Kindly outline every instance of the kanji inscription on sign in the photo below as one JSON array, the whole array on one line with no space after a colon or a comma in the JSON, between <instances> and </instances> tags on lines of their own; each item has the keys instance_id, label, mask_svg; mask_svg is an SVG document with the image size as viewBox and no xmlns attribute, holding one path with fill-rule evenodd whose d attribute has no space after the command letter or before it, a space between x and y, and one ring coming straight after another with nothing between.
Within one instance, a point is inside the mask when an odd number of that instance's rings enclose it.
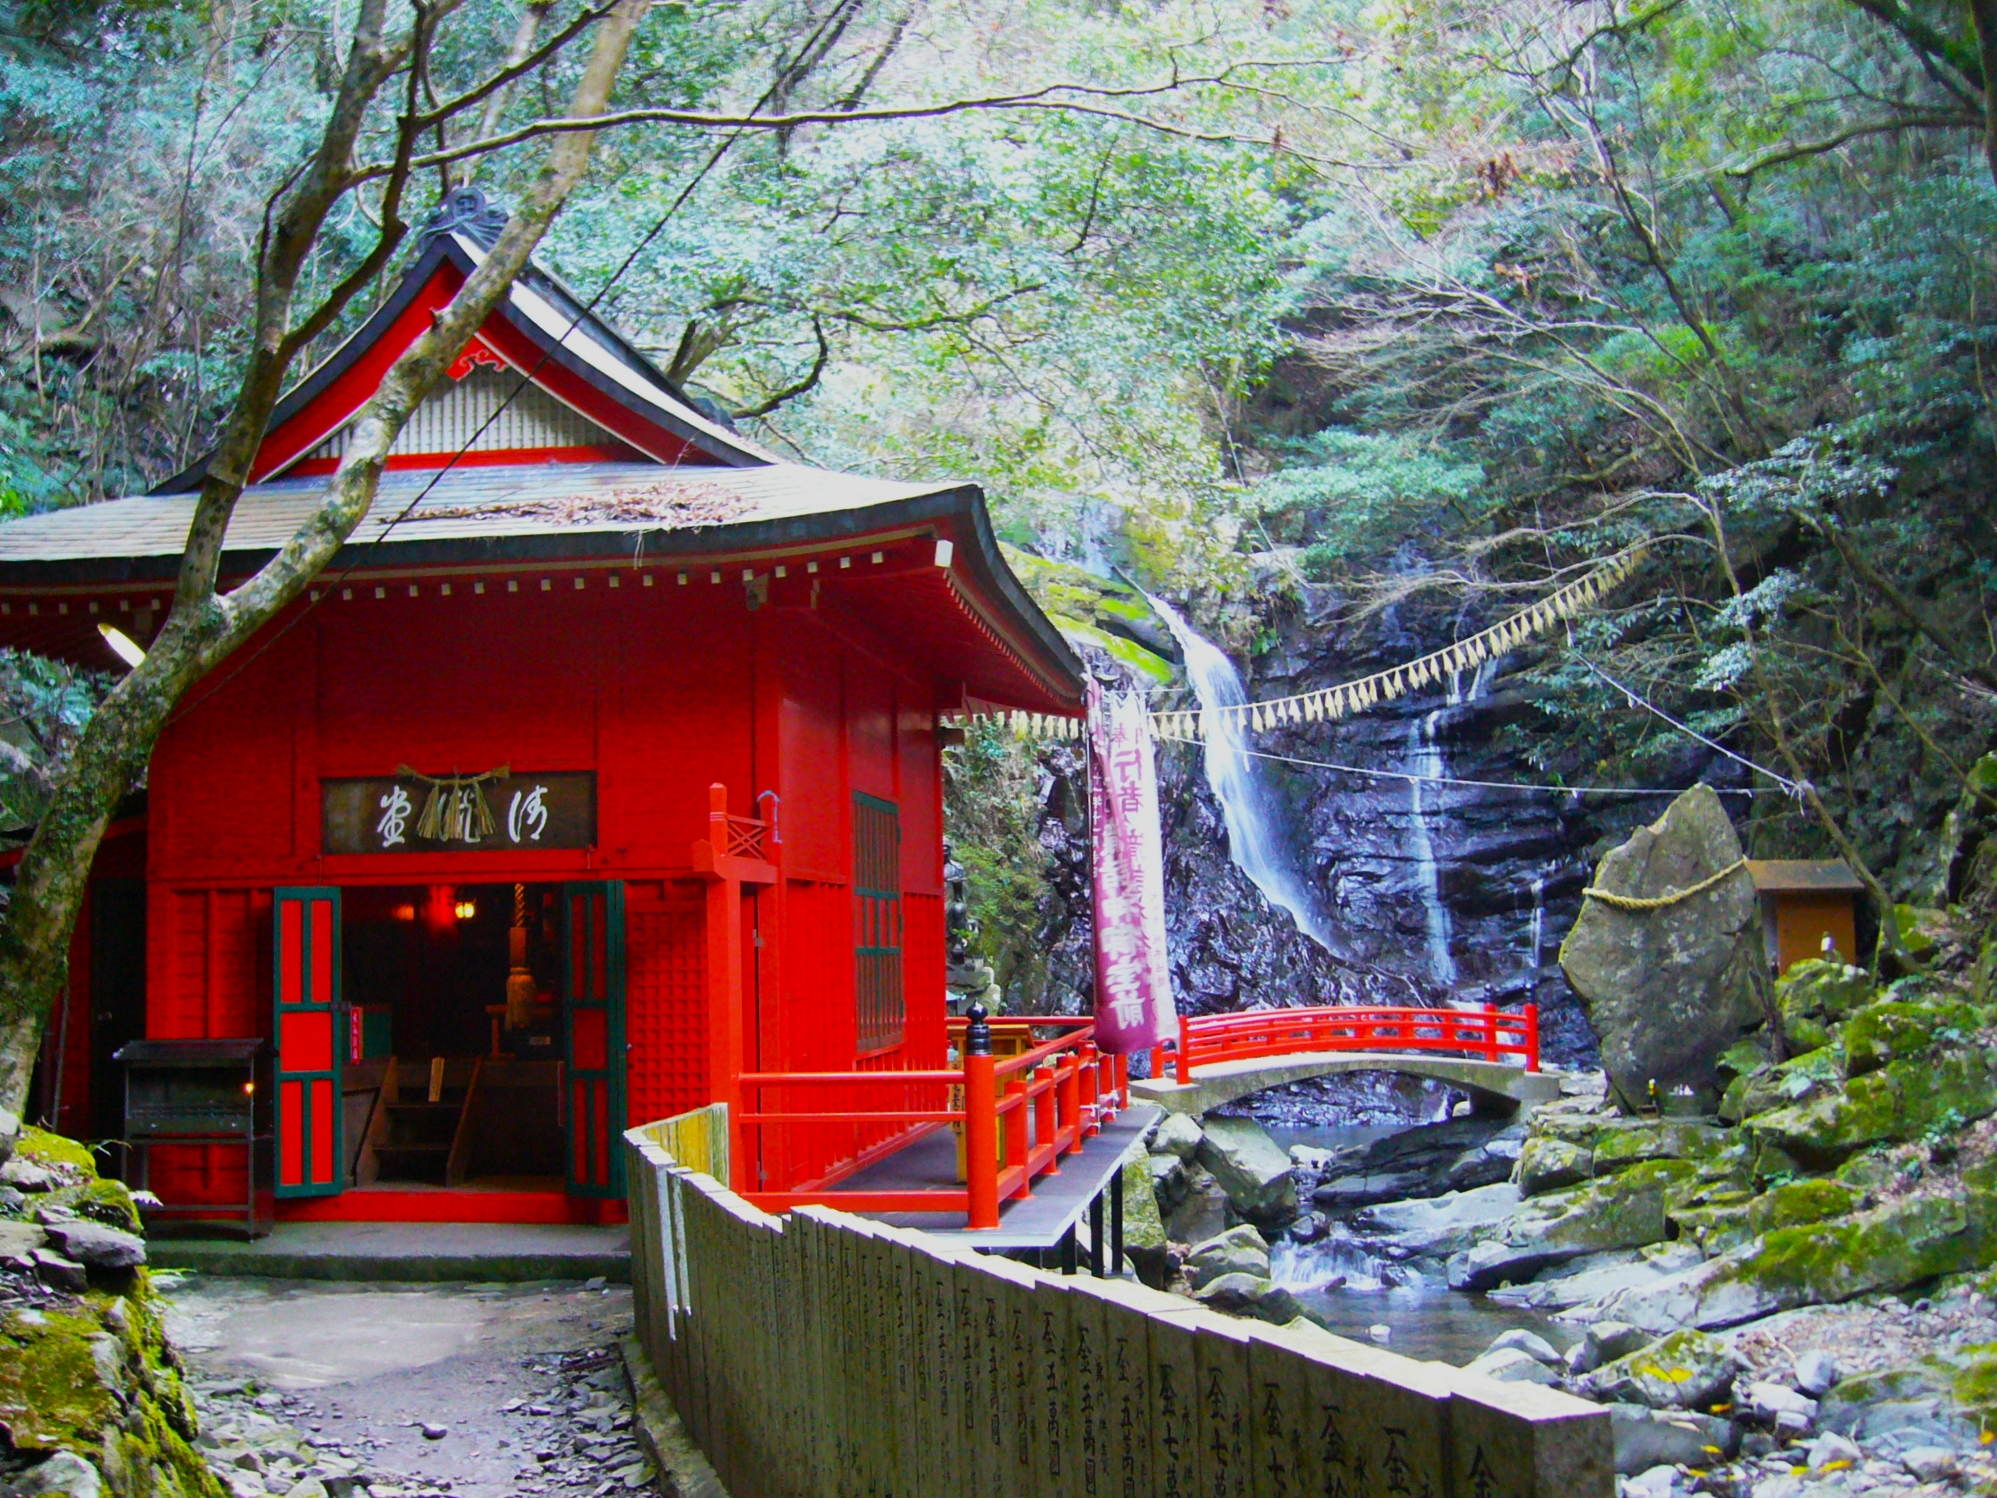
<instances>
[{"instance_id":1,"label":"kanji inscription on sign","mask_svg":"<svg viewBox=\"0 0 1997 1498\"><path fill-rule=\"evenodd\" d=\"M419 836L420 810L433 789L421 776L322 779L322 853L349 854L531 849L570 850L590 848L595 842L595 775L589 772L516 773L488 781L478 788L491 811L492 831L474 839L442 839Z\"/></svg>"}]
</instances>

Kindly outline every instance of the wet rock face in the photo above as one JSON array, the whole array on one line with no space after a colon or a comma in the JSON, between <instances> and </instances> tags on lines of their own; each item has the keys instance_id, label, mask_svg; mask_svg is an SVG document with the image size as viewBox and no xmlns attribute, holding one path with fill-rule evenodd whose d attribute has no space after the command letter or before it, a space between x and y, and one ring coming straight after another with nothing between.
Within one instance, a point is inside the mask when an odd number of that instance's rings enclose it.
<instances>
[{"instance_id":1,"label":"wet rock face","mask_svg":"<svg viewBox=\"0 0 1997 1498\"><path fill-rule=\"evenodd\" d=\"M1158 753L1169 943L1180 1012L1198 1016L1259 1005L1427 1004L1451 994L1462 1001L1540 1006L1543 1055L1557 1065L1594 1065L1597 1043L1555 960L1560 941L1573 922L1594 856L1656 810L1655 797L1625 801L1459 785L1423 784L1418 815L1408 781L1258 760L1292 862L1330 931L1333 950L1323 949L1269 902L1232 861L1224 815L1207 784L1200 745L1164 744ZM1517 656L1459 678L1454 690L1430 690L1341 722L1291 725L1254 735L1251 747L1264 754L1375 770L1405 771L1510 785L1547 780L1506 732L1536 716L1511 675ZM1057 743L1041 754L1039 842L1049 864L1033 944L1039 959L1006 996L1015 1011L1076 1012L1092 990L1087 831L1079 747ZM1303 609L1264 621L1271 648L1238 663L1253 700L1317 690L1433 650L1481 624L1445 609L1404 604L1355 623L1315 623ZM1663 771L1681 785L1711 770L1702 750Z\"/></svg>"}]
</instances>

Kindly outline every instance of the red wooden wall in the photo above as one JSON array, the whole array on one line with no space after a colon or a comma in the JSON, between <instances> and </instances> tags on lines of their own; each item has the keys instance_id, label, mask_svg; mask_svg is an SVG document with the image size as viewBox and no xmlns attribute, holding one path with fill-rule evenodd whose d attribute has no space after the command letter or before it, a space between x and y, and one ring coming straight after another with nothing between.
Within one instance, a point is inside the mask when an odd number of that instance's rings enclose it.
<instances>
[{"instance_id":1,"label":"red wooden wall","mask_svg":"<svg viewBox=\"0 0 1997 1498\"><path fill-rule=\"evenodd\" d=\"M690 843L704 835L709 783L727 784L732 813L756 815L761 790L779 795L784 887L757 897L776 994L744 998L752 1017L743 1054L769 1068L834 1070L854 1064L851 794L856 790L894 802L901 815L907 1036L903 1050L871 1065L940 1065L944 1044L940 770L935 725L939 688L898 669L891 640L859 638L808 609L749 608L741 584L679 583L674 569L628 570L511 573L416 579L336 585L315 607L297 609L226 663L175 717L158 744L150 775L149 1031L159 1036L267 1034L270 1023L269 890L278 885L613 878L627 881L628 1116L637 1123L707 1101L705 889L691 871ZM318 827L320 777L486 770L503 763L519 770L595 770L599 845L593 850L321 857Z\"/></svg>"}]
</instances>

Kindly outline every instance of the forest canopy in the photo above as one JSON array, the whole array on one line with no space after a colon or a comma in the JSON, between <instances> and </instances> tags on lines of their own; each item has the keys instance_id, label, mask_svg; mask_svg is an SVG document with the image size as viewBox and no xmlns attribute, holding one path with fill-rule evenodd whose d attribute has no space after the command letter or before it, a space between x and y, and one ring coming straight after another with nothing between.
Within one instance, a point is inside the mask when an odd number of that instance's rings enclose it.
<instances>
[{"instance_id":1,"label":"forest canopy","mask_svg":"<svg viewBox=\"0 0 1997 1498\"><path fill-rule=\"evenodd\" d=\"M868 472L975 478L1052 612L1084 625L1089 583L1111 566L1196 604L1244 649L1285 609L1365 611L1393 598L1449 597L1489 613L1639 542L1650 560L1609 610L1526 660L1536 715L1514 730L1549 777L1645 779L1685 740L1623 689L1768 765L1796 791L1756 815L1762 851L1827 852L1836 825L1902 897L1938 877L1930 834L1956 799L1997 713L1997 645L1990 625L1994 188L1983 53L1969 5L1926 0L1358 3L1318 0L1112 5L1053 0L691 0L652 9L612 106L640 117L611 130L540 256L700 396L777 449ZM0 508L14 513L143 490L200 453L239 378L264 206L317 136L354 8L344 0L0 4ZM423 88L439 95L502 60L524 14L513 0L462 0ZM478 130L502 135L558 113L570 62L557 57L486 111ZM366 189L317 245L308 279L331 285L374 241ZM427 169L419 200L471 178L505 203L525 160L472 154ZM366 296L314 342L308 366L376 305ZM783 129L720 127L763 99ZM529 11L544 30L567 24L578 3Z\"/></svg>"}]
</instances>

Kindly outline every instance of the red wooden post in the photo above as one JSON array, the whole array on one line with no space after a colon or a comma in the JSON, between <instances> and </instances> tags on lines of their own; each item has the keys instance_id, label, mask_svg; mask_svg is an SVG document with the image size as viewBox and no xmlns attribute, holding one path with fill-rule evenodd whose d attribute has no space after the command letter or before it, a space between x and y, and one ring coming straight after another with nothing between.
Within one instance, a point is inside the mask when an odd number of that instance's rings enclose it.
<instances>
[{"instance_id":1,"label":"red wooden post","mask_svg":"<svg viewBox=\"0 0 1997 1498\"><path fill-rule=\"evenodd\" d=\"M1117 1105L1119 1109L1129 1107L1128 1056L1119 1054L1113 1058ZM1161 1072L1154 1072L1154 1076L1163 1076Z\"/></svg>"},{"instance_id":2,"label":"red wooden post","mask_svg":"<svg viewBox=\"0 0 1997 1498\"><path fill-rule=\"evenodd\" d=\"M986 1012L981 1005L972 1005L968 1014L963 1057L968 1225L972 1230L996 1228L1000 1223L997 1183L998 1129L996 1113L995 1067Z\"/></svg>"},{"instance_id":3,"label":"red wooden post","mask_svg":"<svg viewBox=\"0 0 1997 1498\"><path fill-rule=\"evenodd\" d=\"M706 904L709 1024L709 1100L728 1105L730 1186L739 1190L748 1179L745 1131L740 1123L743 1101L740 1090L743 994L740 924L741 884L717 870L708 878ZM726 855L726 785L716 782L710 786L709 841L713 859Z\"/></svg>"},{"instance_id":4,"label":"red wooden post","mask_svg":"<svg viewBox=\"0 0 1997 1498\"><path fill-rule=\"evenodd\" d=\"M1034 1072L1034 1080L1038 1090L1034 1098L1035 1121L1034 1128L1036 1146L1055 1146L1048 1157L1044 1173L1059 1174L1057 1095L1060 1089L1060 1073L1058 1063L1044 1064Z\"/></svg>"},{"instance_id":5,"label":"red wooden post","mask_svg":"<svg viewBox=\"0 0 1997 1498\"><path fill-rule=\"evenodd\" d=\"M1540 1068L1540 1051L1538 1017L1536 1004L1526 1004L1523 1011L1525 1023L1526 1069L1531 1072L1538 1072Z\"/></svg>"},{"instance_id":6,"label":"red wooden post","mask_svg":"<svg viewBox=\"0 0 1997 1498\"><path fill-rule=\"evenodd\" d=\"M1190 1047L1189 1020L1184 1016L1180 1016L1175 1080L1182 1085L1190 1085Z\"/></svg>"},{"instance_id":7,"label":"red wooden post","mask_svg":"<svg viewBox=\"0 0 1997 1498\"><path fill-rule=\"evenodd\" d=\"M1487 1006L1485 1018L1485 1058L1492 1063L1499 1061L1499 1027L1501 1020L1500 1012L1493 1006Z\"/></svg>"},{"instance_id":8,"label":"red wooden post","mask_svg":"<svg viewBox=\"0 0 1997 1498\"><path fill-rule=\"evenodd\" d=\"M1149 1055L1149 1076L1155 1080L1163 1080L1165 1073L1165 1049L1161 1043L1150 1048Z\"/></svg>"},{"instance_id":9,"label":"red wooden post","mask_svg":"<svg viewBox=\"0 0 1997 1498\"><path fill-rule=\"evenodd\" d=\"M1063 1127L1072 1131L1071 1140L1065 1153L1078 1154L1083 1148L1085 1132L1082 1099L1081 1073L1084 1065L1081 1057L1070 1053L1064 1065L1057 1069L1060 1111L1063 1116Z\"/></svg>"},{"instance_id":10,"label":"red wooden post","mask_svg":"<svg viewBox=\"0 0 1997 1498\"><path fill-rule=\"evenodd\" d=\"M1008 1167L1017 1167L1021 1170L1020 1199L1032 1197L1028 1144L1027 1104L1025 1098L1026 1084L1022 1074L1016 1071L1007 1078L1004 1093L1008 1100L1017 1099L1004 1121Z\"/></svg>"}]
</instances>

